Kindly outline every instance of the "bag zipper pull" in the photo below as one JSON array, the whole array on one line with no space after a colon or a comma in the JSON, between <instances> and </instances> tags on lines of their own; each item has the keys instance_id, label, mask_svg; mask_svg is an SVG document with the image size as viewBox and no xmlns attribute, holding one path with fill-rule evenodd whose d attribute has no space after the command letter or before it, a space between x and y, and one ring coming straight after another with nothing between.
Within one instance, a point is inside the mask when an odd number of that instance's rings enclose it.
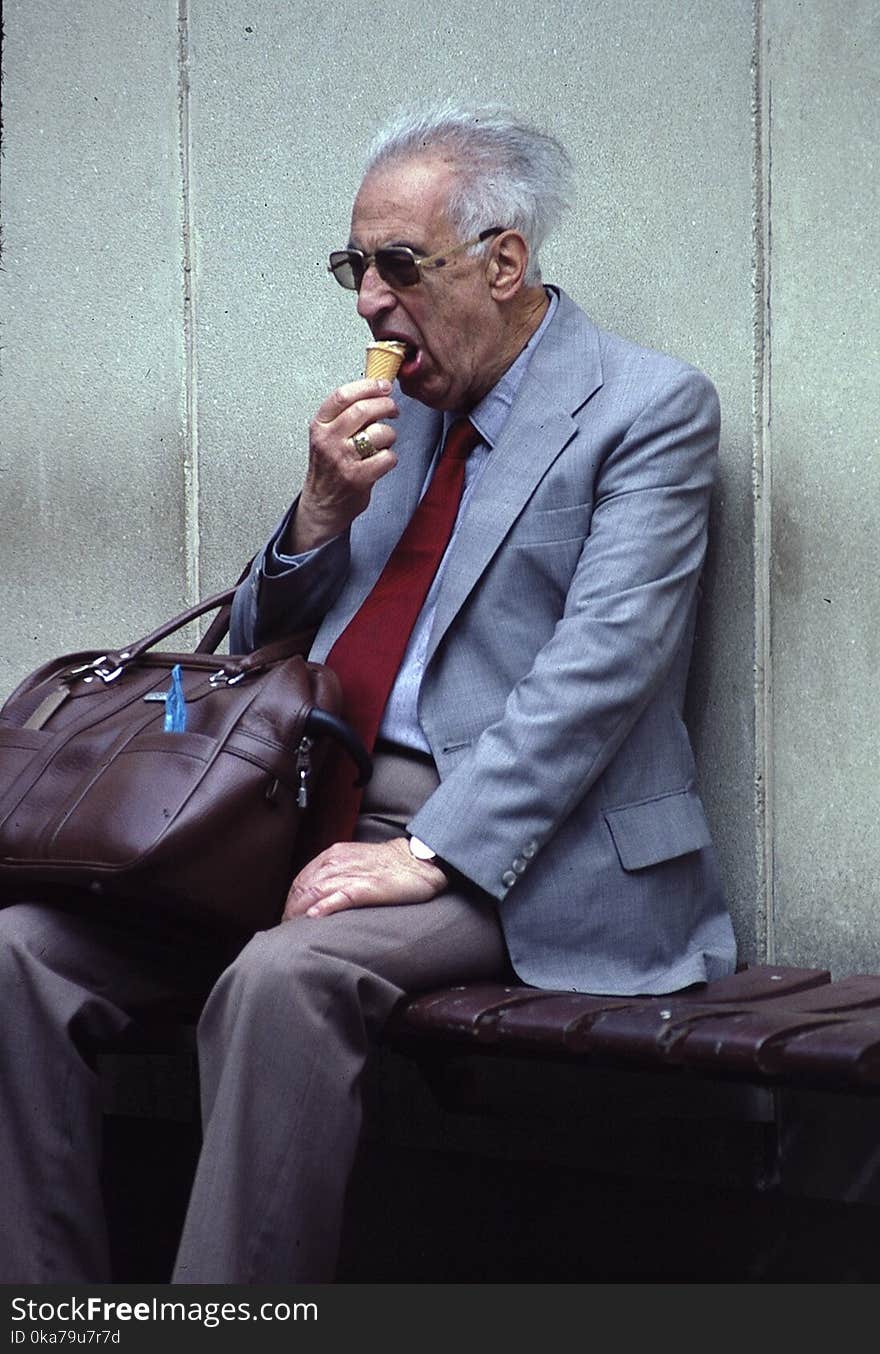
<instances>
[{"instance_id":1,"label":"bag zipper pull","mask_svg":"<svg viewBox=\"0 0 880 1354\"><path fill-rule=\"evenodd\" d=\"M307 736L303 736L298 747L297 760L298 787L297 792L297 804L300 809L304 809L308 806L309 798L309 785L311 773L311 761L310 752L313 745L313 740Z\"/></svg>"}]
</instances>

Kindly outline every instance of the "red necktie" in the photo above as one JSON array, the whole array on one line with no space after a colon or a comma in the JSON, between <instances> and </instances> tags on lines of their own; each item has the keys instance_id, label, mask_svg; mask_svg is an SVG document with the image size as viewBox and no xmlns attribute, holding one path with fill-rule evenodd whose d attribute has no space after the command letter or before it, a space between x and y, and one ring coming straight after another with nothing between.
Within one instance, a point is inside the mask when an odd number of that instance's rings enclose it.
<instances>
[{"instance_id":1,"label":"red necktie","mask_svg":"<svg viewBox=\"0 0 880 1354\"><path fill-rule=\"evenodd\" d=\"M324 660L340 679L344 694L344 715L372 752L382 715L411 633L450 538L461 501L466 459L481 438L468 419L458 419L452 425L429 485L374 586ZM313 822L319 840L311 854L334 842L352 839L362 792L353 785L352 761L333 750L328 756L316 798Z\"/></svg>"}]
</instances>

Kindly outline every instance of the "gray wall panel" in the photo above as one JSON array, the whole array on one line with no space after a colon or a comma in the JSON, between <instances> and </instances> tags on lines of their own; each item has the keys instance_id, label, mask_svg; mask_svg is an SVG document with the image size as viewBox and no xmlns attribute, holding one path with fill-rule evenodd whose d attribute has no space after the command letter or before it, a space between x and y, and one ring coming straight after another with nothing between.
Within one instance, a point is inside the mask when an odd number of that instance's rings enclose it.
<instances>
[{"instance_id":1,"label":"gray wall panel","mask_svg":"<svg viewBox=\"0 0 880 1354\"><path fill-rule=\"evenodd\" d=\"M7 610L0 656L0 687L6 690L38 661L65 648L133 639L180 602L179 563L183 542L181 459L182 366L179 327L182 307L177 140L176 4L171 0L145 7L121 0L62 5L53 0L8 0L4 8L2 215L3 228L0 489L3 519L0 559L7 588Z\"/></svg>"},{"instance_id":2,"label":"gray wall panel","mask_svg":"<svg viewBox=\"0 0 880 1354\"><path fill-rule=\"evenodd\" d=\"M773 643L771 732L774 768L775 939L780 960L831 965L838 974L880 967L880 926L877 921L880 801L880 591L877 541L880 480L880 286L878 279L880 51L880 12L873 0L850 0L842 7L775 0L768 32L772 99L771 406Z\"/></svg>"}]
</instances>

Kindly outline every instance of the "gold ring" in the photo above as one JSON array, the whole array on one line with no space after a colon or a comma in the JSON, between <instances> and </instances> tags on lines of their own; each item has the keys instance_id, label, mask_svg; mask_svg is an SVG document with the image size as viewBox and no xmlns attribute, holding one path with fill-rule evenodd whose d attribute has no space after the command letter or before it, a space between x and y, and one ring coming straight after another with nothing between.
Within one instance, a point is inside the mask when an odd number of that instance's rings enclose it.
<instances>
[{"instance_id":1,"label":"gold ring","mask_svg":"<svg viewBox=\"0 0 880 1354\"><path fill-rule=\"evenodd\" d=\"M361 431L354 434L351 439L354 447L361 459L367 458L376 454L377 450L369 436L365 432Z\"/></svg>"}]
</instances>

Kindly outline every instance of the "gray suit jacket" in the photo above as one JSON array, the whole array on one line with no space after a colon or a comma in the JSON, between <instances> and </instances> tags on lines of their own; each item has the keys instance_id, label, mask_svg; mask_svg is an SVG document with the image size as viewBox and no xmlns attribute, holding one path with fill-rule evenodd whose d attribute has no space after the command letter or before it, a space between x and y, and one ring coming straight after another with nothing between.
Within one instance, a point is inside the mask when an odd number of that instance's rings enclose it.
<instances>
[{"instance_id":1,"label":"gray suit jacket","mask_svg":"<svg viewBox=\"0 0 880 1354\"><path fill-rule=\"evenodd\" d=\"M496 899L513 967L526 983L600 993L665 992L728 973L735 965L735 944L682 714L719 431L718 397L705 375L681 362L601 331L560 291L560 305L531 360L507 422L471 497L443 579L420 696L420 718L441 778L440 786L408 825L441 856ZM415 507L442 416L398 393L397 467L376 485L369 507L339 546L340 566L311 654L321 661L373 584ZM264 578L260 558L234 600L232 646L245 650L303 622L289 577Z\"/></svg>"}]
</instances>

